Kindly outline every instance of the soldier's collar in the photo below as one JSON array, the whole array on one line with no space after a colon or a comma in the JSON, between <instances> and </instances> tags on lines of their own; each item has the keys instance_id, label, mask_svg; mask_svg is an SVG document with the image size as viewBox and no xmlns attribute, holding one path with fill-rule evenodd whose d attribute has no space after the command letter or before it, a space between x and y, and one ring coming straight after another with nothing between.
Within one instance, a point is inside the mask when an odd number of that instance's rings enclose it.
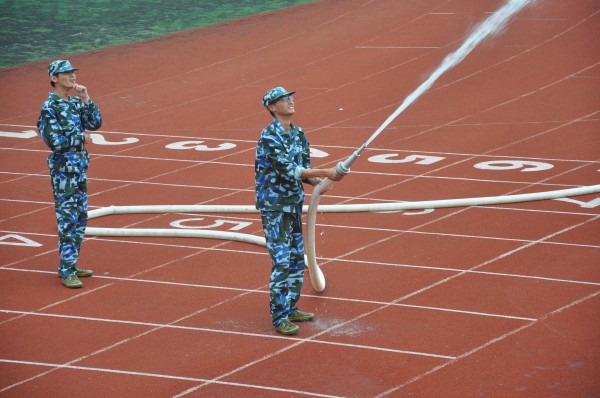
<instances>
[{"instance_id":1,"label":"soldier's collar","mask_svg":"<svg viewBox=\"0 0 600 398\"><path fill-rule=\"evenodd\" d=\"M276 130L282 133L287 134L294 130L299 130L298 126L297 128L293 123L290 123L290 130L286 132L283 126L280 121L276 118L274 118L273 121L273 125L275 126Z\"/></svg>"}]
</instances>

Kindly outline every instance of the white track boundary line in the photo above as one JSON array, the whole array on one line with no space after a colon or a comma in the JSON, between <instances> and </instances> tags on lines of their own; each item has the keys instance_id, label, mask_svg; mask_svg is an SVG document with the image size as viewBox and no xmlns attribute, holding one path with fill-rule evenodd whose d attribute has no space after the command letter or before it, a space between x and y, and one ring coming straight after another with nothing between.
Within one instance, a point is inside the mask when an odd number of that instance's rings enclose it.
<instances>
[{"instance_id":1,"label":"white track boundary line","mask_svg":"<svg viewBox=\"0 0 600 398\"><path fill-rule=\"evenodd\" d=\"M4 363L48 367L59 369L68 369L86 371L107 373L123 375L138 376L174 380L198 382L221 385L232 386L271 391L299 394L309 396L329 398L342 398L337 396L321 394L306 391L289 389L250 384L223 381L189 377L143 372L130 371L114 369L81 366L39 362L4 359L0 358L0 362ZM1 393L7 388L0 390Z\"/></svg>"},{"instance_id":2,"label":"white track boundary line","mask_svg":"<svg viewBox=\"0 0 600 398\"><path fill-rule=\"evenodd\" d=\"M53 313L43 313L32 311L23 311L0 309L0 313L13 314L21 316L35 316L53 318L88 321L104 323L109 323L134 326L141 326L153 328L182 330L232 335L265 339L302 342L334 346L338 346L361 349L393 353L427 357L451 360L456 358L456 356L397 349L348 343L343 343L331 341L291 337L272 334L266 334L234 331L228 330L176 325L174 324L165 324L149 322L133 321L103 318L68 315Z\"/></svg>"},{"instance_id":3,"label":"white track boundary line","mask_svg":"<svg viewBox=\"0 0 600 398\"><path fill-rule=\"evenodd\" d=\"M95 130L92 134L122 135L147 137L192 140L221 141L231 141L252 144L256 144L255 140L231 138L220 138L192 135L182 135L160 134L147 133L132 131L119 131ZM473 126L496 126L529 125L554 124L561 124L568 121L564 119L549 119L551 120L510 121L468 122L452 124L452 127ZM354 129L365 130L363 129L375 130L379 125L361 125L353 124L344 126L328 127L334 129ZM208 131L247 132L247 129L241 128L209 128ZM318 147L356 150L355 146L323 144ZM399 148L389 149L382 147L376 148L369 148L370 151L394 151L404 153L413 151ZM33 129L38 128L34 125L24 125L0 123L0 126L15 127ZM433 127L436 125L420 123L418 124L406 124L402 127ZM475 155L471 154L433 151L422 151L422 153L445 153L449 155ZM598 78L595 76L579 76L575 75L571 78ZM388 126L385 130L399 130L401 127L393 126ZM318 87L314 87L310 89L321 90L327 90L327 88ZM499 157L512 157L508 155L493 155ZM174 127L170 130L176 132L180 130ZM14 147L8 147L2 149L19 149ZM599 119L588 119L585 121L594 121ZM165 140L158 140L153 143L161 142ZM516 156L519 158L524 158L524 156ZM142 129L145 131L151 130L149 129ZM574 159L570 161L578 161ZM438 90L434 88L431 90Z\"/></svg>"},{"instance_id":4,"label":"white track boundary line","mask_svg":"<svg viewBox=\"0 0 600 398\"><path fill-rule=\"evenodd\" d=\"M353 48L360 49L438 49L443 47L437 46L370 46L362 45L360 46L356 46Z\"/></svg>"},{"instance_id":5,"label":"white track boundary line","mask_svg":"<svg viewBox=\"0 0 600 398\"><path fill-rule=\"evenodd\" d=\"M600 285L600 282L574 280L531 275L513 274L496 272L444 267L440 267L394 263L338 258L318 257L327 263L335 261L349 263L380 265L384 266L406 268L430 270L448 272L482 274L494 276L499 276L511 278L521 278L566 283L592 285ZM216 247L209 247L189 245L178 245L159 243L131 241L122 239L114 239L95 237L93 240L127 244L142 245L165 247L187 249L193 249L224 252L243 253L254 255L265 256L269 254L262 251L247 251L227 249ZM0 269L5 269L18 271L37 272L49 272L47 271L27 270L10 267L23 261L18 261L0 266ZM583 245L549 242L536 242L539 244L560 245L579 247L599 248L597 246ZM31 233L23 233L11 231L0 231L3 233L11 233L40 236L55 237L54 235ZM535 241L523 241L523 243L532 243Z\"/></svg>"},{"instance_id":6,"label":"white track boundary line","mask_svg":"<svg viewBox=\"0 0 600 398\"><path fill-rule=\"evenodd\" d=\"M588 216L595 216L595 213L589 213L570 211L559 211L527 208L509 207L488 205L484 206L470 206L471 208L484 209L490 209L504 211L514 211L534 213L542 213L567 215ZM41 201L0 198L0 202L17 203L40 205L55 205L48 201ZM193 215L201 214L205 217L228 217L238 219L256 220L252 218L237 217L232 217L224 215L215 215L215 213L191 213L184 212L176 214ZM497 238L472 235L446 234L445 235L455 236L476 237L495 239L512 239L517 241L521 240L514 238ZM375 203L395 203L395 200L377 199L368 199ZM173 184L143 183L143 184L173 186L178 187L182 185ZM323 224L321 223L317 225L335 228L341 225ZM89 205L89 209L101 209L105 206ZM554 244L562 244L572 246L581 246L578 244L557 242ZM378 230L377 228L365 227L347 227L350 228L363 228L367 230ZM210 188L212 187L189 186L184 185L184 187L201 188ZM347 199L351 199L348 197L327 195L333 197ZM240 188L237 192L252 191L251 189L245 190ZM384 213L401 213L401 211L388 211ZM425 234L429 232L417 231L411 231L414 233L420 233ZM594 245L580 245L586 247L597 247ZM411 230L395 230L408 232ZM122 181L125 183L131 182L129 181ZM560 201L562 199L551 199ZM104 181L113 181L111 180L101 180ZM436 234L434 231L430 233Z\"/></svg>"},{"instance_id":7,"label":"white track boundary line","mask_svg":"<svg viewBox=\"0 0 600 398\"><path fill-rule=\"evenodd\" d=\"M401 307L462 314L487 317L518 320L529 321L535 320L535 318L517 316L515 315L498 314L475 311L470 311L450 308L415 305L381 301L317 295L311 294L304 294L303 296L326 300L367 304ZM240 292L248 294L255 293L265 295L269 294L267 290L262 290L211 285L174 282L122 277L112 277L99 275L95 275L94 278L99 279L104 279L112 281L120 281L161 285L197 288ZM0 267L0 271L26 272L33 273L37 273L54 275L54 272L34 270L25 270L16 268ZM10 310L4 310L0 309L0 311L12 311ZM459 269L455 272L462 272ZM600 283L594 285L600 286ZM122 321L125 323L129 321Z\"/></svg>"},{"instance_id":8,"label":"white track boundary line","mask_svg":"<svg viewBox=\"0 0 600 398\"><path fill-rule=\"evenodd\" d=\"M564 283L581 284L587 285L600 286L600 282L582 281L547 277L531 275L514 274L485 271L467 269L449 268L428 266L424 266L404 264L398 264L379 262L356 260L329 258L321 258L327 261L335 261L362 264L369 264L405 268L410 268L452 272L470 274L479 274L512 278L521 278L547 281Z\"/></svg>"},{"instance_id":9,"label":"white track boundary line","mask_svg":"<svg viewBox=\"0 0 600 398\"><path fill-rule=\"evenodd\" d=\"M534 186L559 187L562 188L575 188L581 185L550 183L542 183L527 181L496 180L461 177L456 177L414 174L397 173L369 171L370 172L360 171L354 171L351 173L359 175L376 176L422 178L426 180L460 181L493 183L504 184ZM254 188L232 188L213 186L183 184L161 183L149 181L120 180L101 178L88 178L89 181L96 181L122 183L130 185L150 185L170 187L197 188L219 190L226 190L240 192L254 192ZM0 171L0 175L13 175L21 177L33 177L48 178L48 174L36 173L29 173L7 172ZM375 201L390 202L396 201L391 199L368 198L363 198ZM217 162L214 164L239 166L241 164L235 164L224 162ZM332 197L338 198L353 199L350 197L345 197L336 195ZM597 163L590 161L583 161L577 163ZM254 167L248 164L242 166L249 167ZM597 162L599 167L600 162ZM115 155L114 157L120 157Z\"/></svg>"},{"instance_id":10,"label":"white track boundary line","mask_svg":"<svg viewBox=\"0 0 600 398\"><path fill-rule=\"evenodd\" d=\"M477 235L457 234L443 232L421 231L410 229L378 228L373 227L331 224L316 224L323 228L366 231L387 232L399 234L422 235L431 236L452 237L468 239L524 243L530 243L536 241L531 239L501 237ZM253 221L258 221L258 219L249 217L242 217L223 215L217 215L214 213L192 213L182 212L180 213L171 213L185 216L226 219ZM573 215L594 218L600 214L587 213L541 211L526 209L505 208L506 210L537 213L543 213ZM549 245L572 247L600 248L600 245L582 244L563 242L541 242L542 244ZM56 237L56 235L24 231L4 230L0 230L1 233L28 235L51 237ZM484 209L490 207L482 206L472 206ZM102 240L98 236L92 239ZM86 235L86 239L91 239L93 238ZM149 220L145 219L139 222L146 222ZM51 203L38 203L51 205ZM503 207L497 210L505 210ZM176 245L166 245L171 246L179 247ZM156 213L164 215L167 213ZM190 246L199 248L201 246ZM97 207L98 210L104 207ZM185 245L181 247L191 247ZM103 240L110 240L104 238ZM4 200L0 199L0 202ZM185 231L185 229L180 230Z\"/></svg>"},{"instance_id":11,"label":"white track boundary line","mask_svg":"<svg viewBox=\"0 0 600 398\"><path fill-rule=\"evenodd\" d=\"M492 240L508 242L529 243L535 241L530 239L506 238L490 236L480 236L474 235L456 234L437 232L385 228L374 228L358 226L347 226L327 224L318 224L321 228L326 227L334 229L354 230L367 231L387 232L420 235L465 238L471 239ZM542 244L579 247L600 248L600 246L596 245L581 244L557 242L541 242ZM584 213L565 213L569 215L580 215L592 217L596 217L596 214ZM486 206L472 206L479 208L490 208ZM528 212L530 210L520 210ZM555 214L553 211L549 213Z\"/></svg>"},{"instance_id":12,"label":"white track boundary line","mask_svg":"<svg viewBox=\"0 0 600 398\"><path fill-rule=\"evenodd\" d=\"M489 159L533 160L550 162L569 163L600 164L599 160L574 159L552 158L516 155L512 156L508 155L500 155L489 153L471 153L416 150L404 150L393 148L367 148L367 152L391 152L401 154L408 154L443 155L447 157L464 157L470 159L484 158ZM205 160L172 158L164 157L142 157L130 155L91 153L92 158L108 157L113 158L154 160L163 161L170 161L215 164L223 164L237 166L254 167L254 165L249 163L213 162ZM42 153L48 154L50 150L44 149L18 148L11 147L0 147L0 150L24 152ZM346 150L354 148L342 146L320 145L319 148L332 148ZM453 127L460 126L460 124L454 125L434 125L430 129L437 129L441 127ZM241 149L231 156L250 150L254 150L254 146L250 148ZM228 158L230 154L224 154L218 158ZM352 170L352 173L360 173L369 174L369 172L361 172ZM227 139L220 139L217 141L235 141ZM567 121L563 124L557 127L561 127L571 122ZM196 137L193 140L209 140ZM122 152L133 148L122 148ZM403 174L389 173L389 175L401 175ZM153 143L146 143L145 146L150 145ZM577 120L581 122L586 120ZM598 113L594 112L591 115Z\"/></svg>"}]
</instances>

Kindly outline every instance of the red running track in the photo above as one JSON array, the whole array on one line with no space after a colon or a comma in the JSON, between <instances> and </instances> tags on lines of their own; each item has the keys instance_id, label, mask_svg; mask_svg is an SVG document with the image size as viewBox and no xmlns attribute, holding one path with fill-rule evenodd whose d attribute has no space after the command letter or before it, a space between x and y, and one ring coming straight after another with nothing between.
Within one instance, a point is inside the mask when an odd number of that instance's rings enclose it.
<instances>
[{"instance_id":1,"label":"red running track","mask_svg":"<svg viewBox=\"0 0 600 398\"><path fill-rule=\"evenodd\" d=\"M301 307L318 315L293 338L278 335L271 326L268 311L269 258L264 247L207 239L165 238L87 238L80 261L97 273L80 291L65 290L56 276L56 228L43 142L31 133L49 86L45 72L47 61L0 71L3 92L0 110L0 287L0 395L10 397L86 396L301 397L600 397L600 196L594 195L522 204L400 213L321 214L317 220L317 254L328 283L326 292L317 294L306 280ZM266 89L279 85L298 91L296 122L309 133L315 166L332 166L357 148L465 37L472 27L502 5L500 1L434 0L330 0L92 53L65 57L81 68L78 77L102 109L105 124L93 137L89 206L160 204L253 204L253 161L255 141L269 118L259 102ZM355 164L352 173L320 201L325 204L445 199L536 192L598 184L600 165L600 4L594 0L546 0L522 11L502 34L480 46L397 119L373 143ZM91 220L94 227L205 228L262 235L259 219L255 214L157 214L114 216Z\"/></svg>"}]
</instances>

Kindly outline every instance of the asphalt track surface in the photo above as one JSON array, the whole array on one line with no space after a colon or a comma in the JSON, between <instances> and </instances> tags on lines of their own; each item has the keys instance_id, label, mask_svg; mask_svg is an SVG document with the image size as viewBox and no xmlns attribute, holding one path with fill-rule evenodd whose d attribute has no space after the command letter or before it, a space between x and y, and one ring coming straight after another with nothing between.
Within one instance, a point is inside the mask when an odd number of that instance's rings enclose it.
<instances>
[{"instance_id":1,"label":"asphalt track surface","mask_svg":"<svg viewBox=\"0 0 600 398\"><path fill-rule=\"evenodd\" d=\"M269 257L263 247L237 242L194 238L90 237L83 244L80 264L96 271L80 291L63 288L57 276L56 225L46 161L48 150L35 132L35 123L49 87L44 61L1 72L0 143L0 395L10 397L86 396L297 397L591 397L600 395L600 195L517 204L390 213L319 214L317 221L317 256L327 279L327 290L317 294L306 279L300 306L317 315L292 338L275 333L268 314ZM448 1L347 0L324 1L152 40L69 57L103 114L104 124L88 147L93 159L89 173L90 206L191 204L252 205L254 148L260 131L270 120L259 101L266 89L279 85L297 91L295 122L308 132L315 167L332 167L359 146L437 66L446 55L457 48L473 26L499 7L501 1ZM375 203L507 195L596 185L600 166L600 43L600 5L595 0L547 0L521 11L502 34L480 46L383 131L352 168L352 172L320 200L322 204ZM251 214L137 214L91 219L90 227L199 228L262 235L259 217Z\"/></svg>"}]
</instances>

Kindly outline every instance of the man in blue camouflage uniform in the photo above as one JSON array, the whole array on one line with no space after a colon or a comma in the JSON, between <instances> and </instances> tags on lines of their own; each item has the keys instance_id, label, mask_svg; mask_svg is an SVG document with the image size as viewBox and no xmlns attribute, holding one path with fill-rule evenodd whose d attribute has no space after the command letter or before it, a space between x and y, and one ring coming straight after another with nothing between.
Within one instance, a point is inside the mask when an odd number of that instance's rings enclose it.
<instances>
[{"instance_id":1,"label":"man in blue camouflage uniform","mask_svg":"<svg viewBox=\"0 0 600 398\"><path fill-rule=\"evenodd\" d=\"M302 207L305 196L302 182L317 186L323 176L338 182L342 178L334 168L326 169L311 169L309 144L301 128L291 123L291 118L295 112L293 92L288 92L282 87L277 87L268 91L263 97L262 103L274 118L272 122L262 132L257 145L255 167L256 208L260 211L267 246L272 262L272 269L270 279L270 311L273 325L278 332L287 335L294 335L300 328L292 322L311 321L315 314L300 311L296 305L301 293L305 267L302 228Z\"/></svg>"},{"instance_id":2,"label":"man in blue camouflage uniform","mask_svg":"<svg viewBox=\"0 0 600 398\"><path fill-rule=\"evenodd\" d=\"M55 209L58 226L58 235L60 258L58 274L67 288L79 288L83 285L77 277L90 277L94 272L76 266L87 223L88 198L87 193L87 171L89 164L89 155L84 146L86 139L85 130L96 130L101 127L102 120L99 108L90 98L86 87L76 83L75 71L79 69L74 67L66 60L56 60L47 67L51 85L55 88L43 104L37 124L41 137L52 151L48 158L48 164L55 204ZM70 90L75 90L76 96L69 96Z\"/></svg>"}]
</instances>

